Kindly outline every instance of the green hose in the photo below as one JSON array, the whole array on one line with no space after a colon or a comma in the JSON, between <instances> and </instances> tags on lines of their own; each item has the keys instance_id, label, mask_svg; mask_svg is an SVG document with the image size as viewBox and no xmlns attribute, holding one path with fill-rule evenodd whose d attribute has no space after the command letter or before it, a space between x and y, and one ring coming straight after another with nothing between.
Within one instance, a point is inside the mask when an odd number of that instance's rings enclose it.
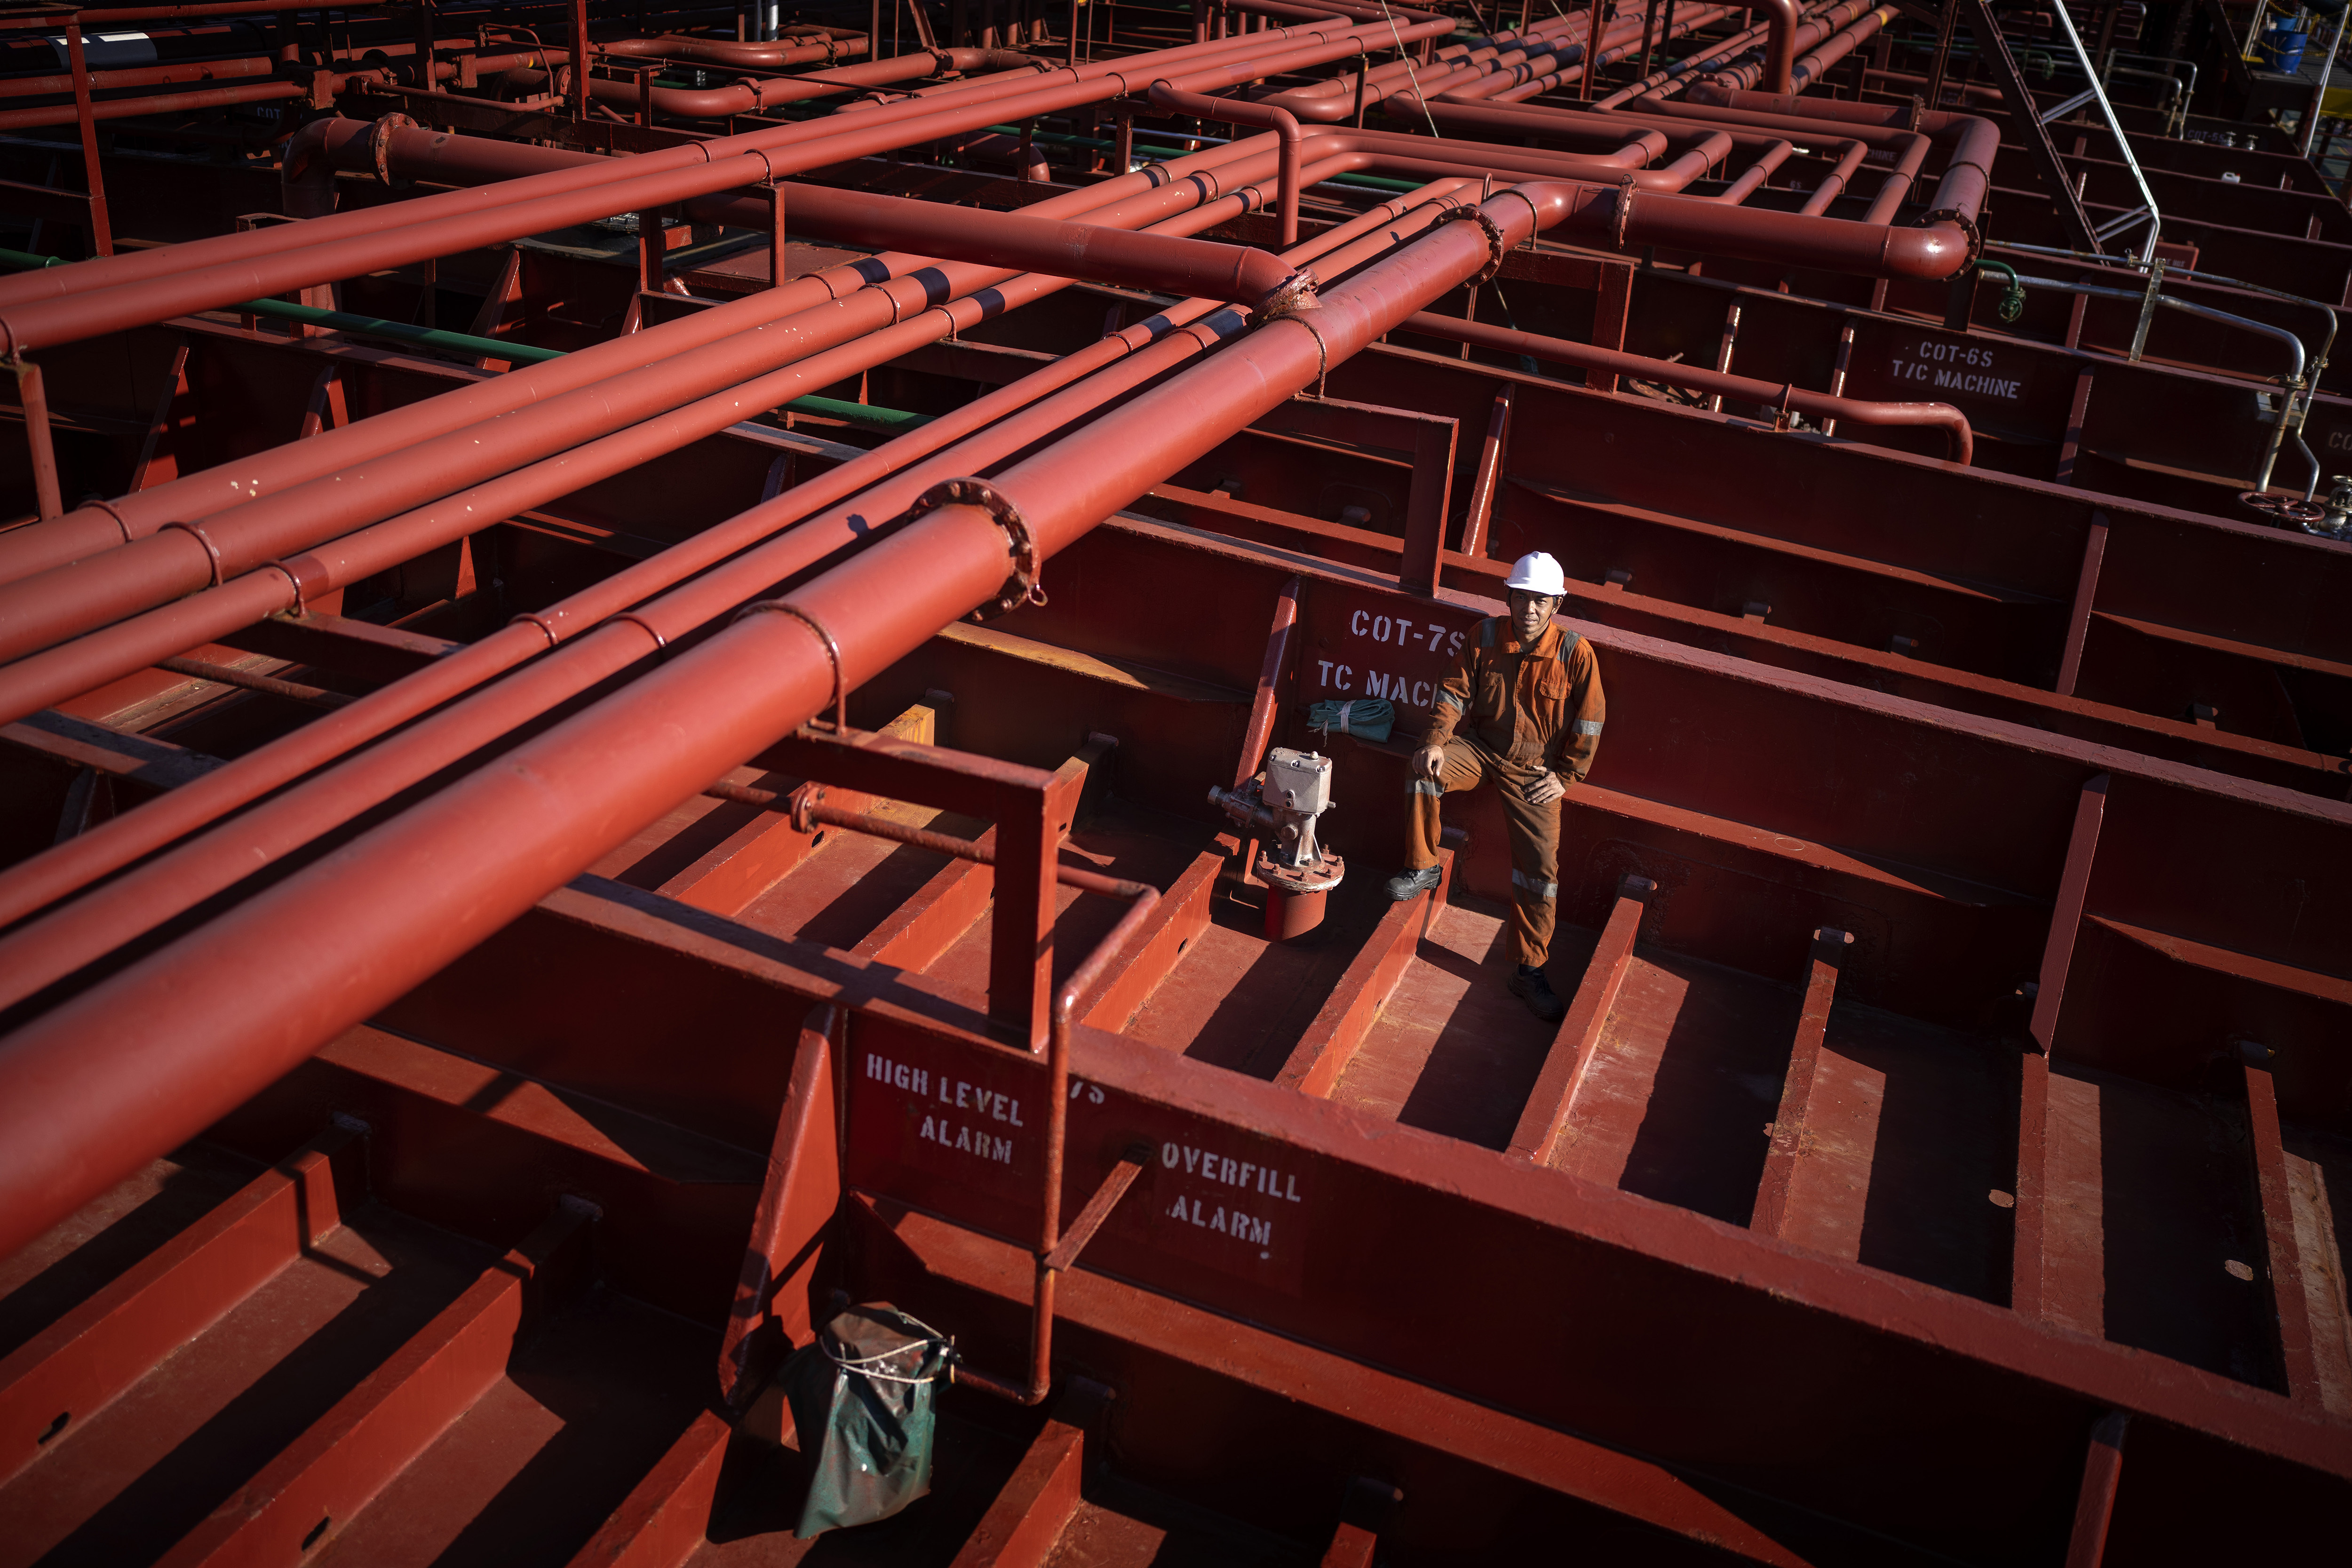
<instances>
[{"instance_id":1,"label":"green hose","mask_svg":"<svg viewBox=\"0 0 2352 1568\"><path fill-rule=\"evenodd\" d=\"M1976 265L1979 274L1995 273L2005 275L2004 291L1997 308L1998 318L2005 324L2012 324L2021 318L2026 300L2026 292L2014 268L1994 260L1980 259Z\"/></svg>"},{"instance_id":2,"label":"green hose","mask_svg":"<svg viewBox=\"0 0 2352 1568\"><path fill-rule=\"evenodd\" d=\"M443 350L475 357L490 357L515 363L541 363L562 357L565 352L419 326L268 299L246 301L225 309L364 336ZM931 416L824 397L803 396L782 405L786 411L841 420L856 426L895 434L929 423ZM0 248L0 265L22 270L64 264L65 259Z\"/></svg>"}]
</instances>

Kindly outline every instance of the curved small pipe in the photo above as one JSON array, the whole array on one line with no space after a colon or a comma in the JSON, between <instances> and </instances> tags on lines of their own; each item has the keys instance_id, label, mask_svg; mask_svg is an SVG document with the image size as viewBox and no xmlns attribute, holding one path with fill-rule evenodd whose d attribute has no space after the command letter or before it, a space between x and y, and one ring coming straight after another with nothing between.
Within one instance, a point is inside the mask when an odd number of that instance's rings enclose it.
<instances>
[{"instance_id":1,"label":"curved small pipe","mask_svg":"<svg viewBox=\"0 0 2352 1568\"><path fill-rule=\"evenodd\" d=\"M1270 104L1242 102L1180 90L1163 79L1153 83L1148 96L1152 105L1174 112L1233 124L1274 129L1279 139L1278 191L1279 245L1286 249L1297 242L1302 133L1298 120L1288 110Z\"/></svg>"},{"instance_id":2,"label":"curved small pipe","mask_svg":"<svg viewBox=\"0 0 2352 1568\"><path fill-rule=\"evenodd\" d=\"M1834 396L1762 380L1444 316L1419 312L1404 322L1403 331L1586 370L1599 370L1830 419L1878 427L1935 427L1946 433L1948 460L1965 466L1973 461L1972 428L1962 411L1941 402L1885 402Z\"/></svg>"}]
</instances>

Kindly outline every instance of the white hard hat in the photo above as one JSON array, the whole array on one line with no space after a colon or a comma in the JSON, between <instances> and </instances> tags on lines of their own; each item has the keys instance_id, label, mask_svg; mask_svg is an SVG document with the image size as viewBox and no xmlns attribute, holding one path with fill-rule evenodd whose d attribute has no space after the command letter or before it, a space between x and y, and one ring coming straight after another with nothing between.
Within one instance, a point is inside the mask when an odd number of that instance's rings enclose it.
<instances>
[{"instance_id":1,"label":"white hard hat","mask_svg":"<svg viewBox=\"0 0 2352 1568\"><path fill-rule=\"evenodd\" d=\"M1564 576L1559 563L1548 552L1535 552L1519 557L1507 581L1507 588L1525 590L1547 596L1562 596L1565 593Z\"/></svg>"}]
</instances>

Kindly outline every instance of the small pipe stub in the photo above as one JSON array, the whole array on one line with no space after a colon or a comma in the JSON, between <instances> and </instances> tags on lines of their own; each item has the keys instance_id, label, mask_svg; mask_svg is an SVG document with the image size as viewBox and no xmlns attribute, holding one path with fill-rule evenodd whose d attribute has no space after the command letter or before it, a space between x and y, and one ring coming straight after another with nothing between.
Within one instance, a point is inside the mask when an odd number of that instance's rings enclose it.
<instances>
[{"instance_id":1,"label":"small pipe stub","mask_svg":"<svg viewBox=\"0 0 2352 1568\"><path fill-rule=\"evenodd\" d=\"M1007 578L996 599L974 610L969 618L977 623L996 617L1027 603L1044 606L1048 600L1039 580L1042 565L1033 534L1018 509L994 487L976 477L943 480L921 493L901 521L909 521L950 504L971 506L986 510L1008 536L1014 564L1013 574Z\"/></svg>"}]
</instances>

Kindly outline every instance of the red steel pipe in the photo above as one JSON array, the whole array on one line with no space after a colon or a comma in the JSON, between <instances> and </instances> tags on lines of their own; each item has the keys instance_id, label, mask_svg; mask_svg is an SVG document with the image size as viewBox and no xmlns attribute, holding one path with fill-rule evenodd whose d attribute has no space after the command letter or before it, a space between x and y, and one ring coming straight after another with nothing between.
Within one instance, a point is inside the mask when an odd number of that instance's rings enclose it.
<instances>
[{"instance_id":1,"label":"red steel pipe","mask_svg":"<svg viewBox=\"0 0 2352 1568\"><path fill-rule=\"evenodd\" d=\"M1547 47L1556 38L1573 36L1573 25L1563 19L1546 19L1523 32L1499 31L1480 47L1453 46L1436 51L1437 65L1416 69L1402 59L1365 71L1365 90L1368 100L1387 96L1398 83L1408 82L1427 70L1451 70L1460 64L1492 58L1503 52L1506 46L1518 47ZM1260 96L1256 100L1284 108L1302 121L1333 124L1351 115L1357 81L1350 74Z\"/></svg>"},{"instance_id":2,"label":"red steel pipe","mask_svg":"<svg viewBox=\"0 0 2352 1568\"><path fill-rule=\"evenodd\" d=\"M1662 88L1683 85L1692 71L1706 66L1709 60L1720 64L1736 58L1750 46L1764 37L1769 26L1760 23L1707 47L1703 57L1694 56L1661 68L1638 81L1618 89L1594 102L1593 109L1603 110L1614 110ZM1524 95L1515 89L1496 96L1512 101Z\"/></svg>"},{"instance_id":3,"label":"red steel pipe","mask_svg":"<svg viewBox=\"0 0 2352 1568\"><path fill-rule=\"evenodd\" d=\"M789 318L709 344L687 362L665 361L511 415L492 432L462 428L402 451L391 472L344 471L216 513L196 527L183 523L78 562L0 586L0 658L16 659L72 635L243 574L367 521L368 509L420 503L532 458L658 414L688 397L706 395L797 358L930 308L921 284L894 280L800 319ZM923 250L992 267L1136 284L1178 293L1261 303L1291 279L1288 268L1265 252L1196 240L856 193L811 190L786 204L864 242L917 241ZM21 710L28 680L21 666L0 674L0 709ZM1003 275L958 278L957 294L1000 281ZM780 402L742 402L737 419Z\"/></svg>"},{"instance_id":4,"label":"red steel pipe","mask_svg":"<svg viewBox=\"0 0 2352 1568\"><path fill-rule=\"evenodd\" d=\"M795 616L752 615L675 656L612 695L0 1040L0 1256L13 1252L152 1158L185 1139L529 908L607 849L830 704L837 676L824 641ZM1308 324L1286 315L992 481L1024 515L1040 558L1051 556L1162 478L1213 447L1486 266L1488 243L1477 225L1445 224L1324 294ZM929 512L792 593L788 601L829 632L847 686L862 684L997 592L1014 563L1009 535L990 511L957 504ZM1538 187L1500 195L1483 208L1509 245L1569 208L1568 194ZM258 990L250 983L251 952L299 950L307 956ZM352 899L355 885L383 896Z\"/></svg>"},{"instance_id":5,"label":"red steel pipe","mask_svg":"<svg viewBox=\"0 0 2352 1568\"><path fill-rule=\"evenodd\" d=\"M332 215L327 205L298 215L317 220L299 228L278 225L0 279L0 306L168 277L177 272L315 245L330 237L380 233L554 192L592 186L661 169L707 164L712 157L833 137L836 142L843 128L829 120L632 156L625 160L601 158L543 173L530 190L462 190ZM321 198L331 194L331 169L317 161L373 129L369 122L331 121L299 132L286 153L289 184L313 184ZM1108 79L1109 86L1041 109L1047 111L1127 90L1107 64L1079 68L1075 77L1089 83ZM1002 102L1013 84L999 76L955 85L959 96L979 95L992 103ZM1158 53L1153 60L1224 58L1239 47L1223 43ZM885 69L899 61L874 61L824 74L856 80L859 73ZM910 118L933 102L926 98L919 105L897 104L879 111L891 119ZM892 150L898 141L862 144L853 156ZM947 133L916 130L902 138L905 145ZM911 57L924 62L923 75L937 70L938 56ZM1258 52L1274 46L1260 38L1251 43ZM1040 81L1033 68L1020 81ZM989 110L986 124L1000 116L1002 110ZM1072 73L1055 71L1047 74L1066 80ZM826 160L820 155L806 166L819 166Z\"/></svg>"},{"instance_id":6,"label":"red steel pipe","mask_svg":"<svg viewBox=\"0 0 2352 1568\"><path fill-rule=\"evenodd\" d=\"M1564 87L1573 73L1564 53L1554 58L1563 62L1548 70L1538 71L1530 65L1495 69L1468 80L1451 80L1444 84L1424 84L1424 91L1437 86L1437 96L1459 101L1492 99L1517 102ZM1639 45L1639 31L1629 19L1605 35L1598 63L1610 65L1633 52ZM1731 6L1694 6L1678 10L1667 37L1682 37L1730 13Z\"/></svg>"},{"instance_id":7,"label":"red steel pipe","mask_svg":"<svg viewBox=\"0 0 2352 1568\"><path fill-rule=\"evenodd\" d=\"M1066 285L1063 279L959 272L950 280L958 300L924 310L919 290L902 304L878 302L873 290L844 302L863 309L852 321L819 311L826 336L856 340L744 384L721 374L719 389L702 400L517 468L511 453L483 461L504 475L209 589L0 668L0 707L27 713L175 650L214 638L270 613L373 574L480 528L483 518L513 515L724 428L744 416L870 368L908 350ZM382 509L381 500L363 496L355 473L349 488L337 478L280 498L278 524L299 523L305 502ZM458 458L479 458L483 439L459 432L438 444L455 456L423 489L438 494ZM1230 216L1238 195L1179 219L1184 226L1207 227ZM992 304L984 310L970 302L971 290L992 283ZM1189 201L1189 190L1170 186L1162 200ZM408 466L427 467L436 452L428 447ZM909 318L886 331L883 310ZM590 388L598 402L610 402L611 391ZM531 414L560 414L553 405ZM520 431L505 438L522 446Z\"/></svg>"},{"instance_id":8,"label":"red steel pipe","mask_svg":"<svg viewBox=\"0 0 2352 1568\"><path fill-rule=\"evenodd\" d=\"M88 73L87 83L90 92L102 92L138 87L239 78L276 76L279 62L266 56L206 60L175 61L149 66L95 70ZM15 98L71 95L75 86L70 75L7 77L0 79L0 98Z\"/></svg>"},{"instance_id":9,"label":"red steel pipe","mask_svg":"<svg viewBox=\"0 0 2352 1568\"><path fill-rule=\"evenodd\" d=\"M1799 0L1761 0L1752 8L1768 13L1769 29L1764 79L1769 90L1784 94L1792 90L1791 79L1796 52L1796 34L1802 18Z\"/></svg>"},{"instance_id":10,"label":"red steel pipe","mask_svg":"<svg viewBox=\"0 0 2352 1568\"><path fill-rule=\"evenodd\" d=\"M1791 67L1787 87L1765 89L1785 94L1795 94L1880 29L1895 14L1891 7L1872 7L1867 0L1840 0L1809 16L1794 33L1795 47L1808 52ZM1769 78L1762 66L1752 62L1727 64L1696 79L1695 84L1744 89Z\"/></svg>"},{"instance_id":11,"label":"red steel pipe","mask_svg":"<svg viewBox=\"0 0 2352 1568\"><path fill-rule=\"evenodd\" d=\"M1157 332L1192 321L1207 311L1207 301L1192 301L1094 345L989 397L676 547L575 596L575 601L528 619L559 642L665 581L673 582L709 563L706 553L717 543L731 548L808 517L809 512L897 468L905 470L860 500L858 510L833 513L758 552L737 595L782 578L871 536L863 514L901 509L936 478L953 477L920 461L925 451L960 435L986 428L986 438L972 437L946 461L979 468L1053 436L1079 407L1159 374L1171 363L1165 352L1147 349ZM203 821L291 777L281 765L241 758L202 780L0 877L0 923L5 923L167 841L194 799L212 803ZM33 938L30 931L17 934L42 944L27 948L12 937L0 943L0 975L15 972L15 983L36 988L68 972L181 907L164 889L187 887L187 871L166 866L200 850L192 846L141 869L95 900L85 900L62 914L67 930ZM219 635L284 605L282 585L278 604L239 596L272 589L273 574L259 574L144 617L165 623L158 646L189 646ZM1434 222L1437 205L1397 202L1325 232L1294 255L1297 260L1321 258L1328 270L1342 271L1375 257L1399 236ZM252 837L301 808L299 791L238 820L236 841L225 858L214 858L220 871L185 901L209 895L333 825L334 818L273 829L278 836L263 844ZM382 799L484 743L490 736L478 734L425 764L423 773L400 775L371 799ZM886 358L911 345L911 335L939 335L944 327L921 331L928 316L889 330L869 358ZM1080 392L1024 414L1021 405L1131 355L1129 365L1089 379ZM1171 346L1179 359L1209 346L1233 329L1192 329ZM314 724L268 749L282 758L313 756L308 738L325 726ZM446 672L482 658L477 644L433 665L430 685L451 679ZM414 713L398 696L379 692L362 701L395 710L373 734ZM536 632L519 647L509 642L501 669L540 649ZM740 563L707 576L688 594L707 594L745 566ZM1191 225L1223 221L1225 204L1211 204L1183 219ZM75 931L85 936L103 929L115 933L97 947L72 948ZM209 599L216 618L199 626L181 624ZM710 611L671 624L667 637L684 637ZM345 561L344 578L379 568L381 561ZM1062 286L1057 280L1016 279L1004 289L1018 298L1024 281L1046 289ZM486 510L503 510L514 500L486 492L478 497ZM643 612L646 625L668 620L668 612L657 606ZM114 905L115 927L104 927L100 903ZM593 447L566 456L585 468ZM837 367L821 373L811 365L815 384L842 373ZM582 689L611 671L599 668L572 690ZM358 535L325 554L345 556ZM84 642L115 640L118 628ZM628 466L634 456L625 452L611 468ZM80 952L55 968L58 953ZM336 719L338 728L355 721L348 713ZM675 563L675 573L664 580L664 562ZM487 667L467 686L495 671ZM373 764L385 765L385 755L378 752ZM354 733L349 745L369 737ZM173 880L148 884L167 874ZM450 536L469 524L460 521Z\"/></svg>"},{"instance_id":12,"label":"red steel pipe","mask_svg":"<svg viewBox=\"0 0 2352 1568\"><path fill-rule=\"evenodd\" d=\"M91 104L93 119L104 121L308 97L311 90L310 84L289 79L274 79L248 84L102 100ZM76 124L79 110L72 103L0 110L0 131ZM402 79L403 72L390 68L373 68L335 74L331 89L339 94L356 82L393 83ZM541 59L537 50L516 54L479 57L478 65L491 71L506 69L510 64ZM436 80L455 79L458 71L455 62L436 61L432 68ZM274 61L249 61L241 63L274 67ZM154 68L158 70L185 70L196 68Z\"/></svg>"},{"instance_id":13,"label":"red steel pipe","mask_svg":"<svg viewBox=\"0 0 2352 1568\"><path fill-rule=\"evenodd\" d=\"M1212 302L1193 300L1097 342L818 476L772 500L704 531L360 699L338 714L310 723L0 873L0 928L5 928L519 665L818 511L1024 409L1211 312ZM79 927L80 946L48 922L0 938L0 1007L7 1006L177 912L165 894L125 879L103 897L77 903L66 919ZM1328 255L1335 272L1360 262L1363 237L1395 231L1410 208L1417 219L1462 181L1447 181L1388 203L1321 234L1288 258L1301 263ZM288 808L284 800L240 819L239 838L214 891L227 886L275 855L249 837L268 816ZM193 884L187 866L158 861L135 877L167 876L184 891ZM134 919L109 923L100 905L137 906ZM316 833L297 829L291 841L307 842ZM845 518L845 540L856 541Z\"/></svg>"},{"instance_id":14,"label":"red steel pipe","mask_svg":"<svg viewBox=\"0 0 2352 1568\"><path fill-rule=\"evenodd\" d=\"M1151 85L1148 99L1154 106L1178 113L1238 125L1273 129L1279 140L1279 243L1285 249L1297 243L1302 134L1298 120L1286 110L1271 105L1217 99L1180 90L1162 79Z\"/></svg>"},{"instance_id":15,"label":"red steel pipe","mask_svg":"<svg viewBox=\"0 0 2352 1568\"><path fill-rule=\"evenodd\" d=\"M635 212L976 129L1007 117L1055 111L1121 95L1132 84L1104 63L1030 78L1026 91L994 86L974 100L942 103L920 97L806 122L597 163L620 167L571 169L532 177L502 193L458 192L398 204L405 215L347 224L355 213L319 218L311 235L278 243L300 247L301 262L260 252L277 247L206 239L178 247L181 270L163 272L103 289L79 300L69 292L82 285L57 280L76 268L49 268L17 280L17 289L0 295L0 354L17 353L478 247L623 212ZM1298 44L1286 33L1259 35L1254 51L1239 55L1224 45L1172 82L1180 86L1229 86L1347 57L1358 47L1350 34ZM1158 63L1190 50L1169 50L1153 57ZM235 261L199 266L215 256L235 256ZM16 302L16 290L44 297Z\"/></svg>"},{"instance_id":16,"label":"red steel pipe","mask_svg":"<svg viewBox=\"0 0 2352 1568\"><path fill-rule=\"evenodd\" d=\"M1964 413L1941 402L1879 402L1836 396L1761 380L1425 312L1411 317L1404 331L1587 370L1601 370L1823 418L1877 427L1936 427L1946 433L1949 460L1964 466L1973 461L1972 430Z\"/></svg>"},{"instance_id":17,"label":"red steel pipe","mask_svg":"<svg viewBox=\"0 0 2352 1568\"><path fill-rule=\"evenodd\" d=\"M949 65L960 72L989 67L1001 71L1038 71L1045 63L1013 51L961 48L887 58L857 66L833 68L814 75L772 77L708 89L652 88L652 107L659 114L688 119L717 120L828 96L862 87L883 86L937 75ZM641 106L635 82L590 78L588 85L592 98L634 114ZM547 71L520 68L507 71L504 79L524 89L543 87L552 79Z\"/></svg>"},{"instance_id":18,"label":"red steel pipe","mask_svg":"<svg viewBox=\"0 0 2352 1568\"><path fill-rule=\"evenodd\" d=\"M853 291L866 281L854 268L835 268L614 342L607 342L257 455L230 469L208 469L145 491L81 509L56 523L0 535L0 581L14 580L150 535L167 523L196 521L254 499L348 468L352 462L401 453L415 444L641 366L653 364ZM469 183L534 168L553 168L586 155L404 130L389 140L388 153L409 177ZM1116 195L1150 193L1159 175L1139 173L1028 207L1029 216L1086 212ZM1217 147L1179 161L1161 171L1181 176L1250 157L1246 147ZM922 258L887 256L877 258L897 273L923 264Z\"/></svg>"},{"instance_id":19,"label":"red steel pipe","mask_svg":"<svg viewBox=\"0 0 2352 1568\"><path fill-rule=\"evenodd\" d=\"M97 101L90 106L91 119L105 121L153 114L282 100L308 96L310 89L305 84L276 79L257 83ZM79 110L74 102L60 105L0 110L0 132L76 124Z\"/></svg>"},{"instance_id":20,"label":"red steel pipe","mask_svg":"<svg viewBox=\"0 0 2352 1568\"><path fill-rule=\"evenodd\" d=\"M864 56L868 52L867 39L860 33L812 45L782 38L765 41L710 39L677 34L593 44L593 53L618 57L680 59L730 66L772 68Z\"/></svg>"},{"instance_id":21,"label":"red steel pipe","mask_svg":"<svg viewBox=\"0 0 2352 1568\"><path fill-rule=\"evenodd\" d=\"M449 445L472 421L449 416L459 406L475 416L538 401L533 420L551 431L543 405L552 393L589 383L570 362L599 356L600 370L622 359L635 368L659 363L673 380L687 363L673 356L680 346L701 347L828 297L820 288L812 300L804 279L798 297L773 289L641 335L532 369L528 389L485 384L268 454L227 475L202 474L104 506L85 508L46 533L30 529L0 538L0 564L21 578L40 568L58 573L48 584L70 584L60 599L20 583L0 591L0 606L16 606L21 621L0 609L0 623L20 635L19 648L76 621L92 625L201 585L218 575L215 551L228 550L238 565L289 552L308 540L325 536L331 517L364 521L358 510L369 498L360 475L331 459L402 454L391 482L418 486L438 477L430 467L408 463L415 440L433 438ZM586 156L404 131L389 143L395 155L409 145L428 148L437 175L492 174L511 163ZM240 550L211 520L232 508L251 518L255 489L280 510L288 487L307 482L318 510L293 510L306 533L268 535L267 542ZM1154 174L1140 174L1092 188L1078 201L1094 202L1114 189L1149 191L1168 175L1250 156L1246 144L1196 154ZM144 556L155 568L138 584L132 566L110 563L96 574L68 574L57 564L159 534L163 536ZM519 432L504 426L492 445L460 439L451 460L464 468L514 456ZM1318 144L1432 147L1416 138L1318 132ZM47 692L61 675L16 670L9 678L12 690ZM1412 166L1411 162L1354 153L1330 167ZM1572 172L1564 160L1512 154L1541 174ZM968 223L952 209L926 209L926 223ZM1417 168L1440 174L1479 171L1423 162ZM871 205L877 198L830 198L841 205ZM599 404L598 416L610 423L623 416ZM205 536L190 531L200 517Z\"/></svg>"}]
</instances>

